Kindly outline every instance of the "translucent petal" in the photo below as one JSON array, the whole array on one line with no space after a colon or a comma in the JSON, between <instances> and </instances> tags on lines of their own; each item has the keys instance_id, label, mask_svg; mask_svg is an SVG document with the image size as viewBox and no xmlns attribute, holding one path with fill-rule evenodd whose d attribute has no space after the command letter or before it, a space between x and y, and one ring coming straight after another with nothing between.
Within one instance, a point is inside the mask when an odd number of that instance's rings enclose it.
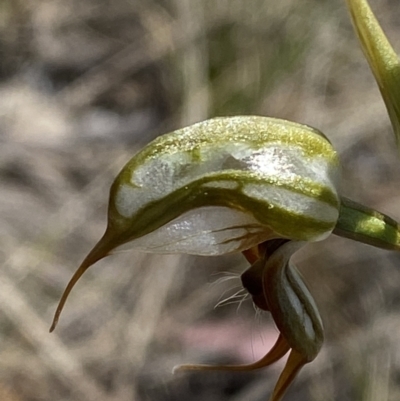
<instances>
[{"instance_id":1,"label":"translucent petal","mask_svg":"<svg viewBox=\"0 0 400 401\"><path fill-rule=\"evenodd\" d=\"M144 236L134 240L117 249L132 248L147 252L158 253L183 253L201 255L219 255L248 249L276 236L273 231L263 226L250 214L225 207L204 207L190 210L152 232Z\"/></svg>"}]
</instances>

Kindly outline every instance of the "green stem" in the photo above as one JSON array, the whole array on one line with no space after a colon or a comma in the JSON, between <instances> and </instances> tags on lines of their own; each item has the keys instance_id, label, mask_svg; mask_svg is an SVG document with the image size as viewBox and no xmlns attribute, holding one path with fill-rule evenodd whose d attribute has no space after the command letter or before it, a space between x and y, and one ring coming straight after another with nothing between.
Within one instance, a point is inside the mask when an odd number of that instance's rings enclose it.
<instances>
[{"instance_id":1,"label":"green stem","mask_svg":"<svg viewBox=\"0 0 400 401\"><path fill-rule=\"evenodd\" d=\"M349 199L342 197L341 202L339 218L333 233L342 237L348 238L380 248L391 250L400 250L400 226L396 221L385 215L379 212L362 205Z\"/></svg>"}]
</instances>

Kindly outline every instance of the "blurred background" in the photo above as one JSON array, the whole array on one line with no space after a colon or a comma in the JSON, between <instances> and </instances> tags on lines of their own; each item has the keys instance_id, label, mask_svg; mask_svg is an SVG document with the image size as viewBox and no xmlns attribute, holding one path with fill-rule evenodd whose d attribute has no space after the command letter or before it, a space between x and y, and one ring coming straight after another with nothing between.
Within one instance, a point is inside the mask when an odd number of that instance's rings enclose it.
<instances>
[{"instance_id":1,"label":"blurred background","mask_svg":"<svg viewBox=\"0 0 400 401\"><path fill-rule=\"evenodd\" d=\"M69 278L105 229L108 190L116 174L137 150L159 134L218 115L255 114L273 116L308 124L322 130L338 149L343 165L343 194L395 217L400 218L400 165L390 124L376 85L359 48L343 0L32 0L0 0L0 401L168 401L172 400L267 401L283 364L255 373L196 373L172 375L172 367L181 363L246 363L264 355L278 336L270 317L255 311L250 301L235 297L215 307L240 289L239 275L248 265L240 255L215 258L121 253L106 259L87 272L71 294L55 333L47 333L58 300ZM297 263L315 298L325 324L326 341L320 356L302 371L284 399L300 401L379 401L400 399L400 255L332 236L325 242L310 245L298 254ZM400 52L400 8L397 0L371 0L371 4L396 49Z\"/></svg>"}]
</instances>

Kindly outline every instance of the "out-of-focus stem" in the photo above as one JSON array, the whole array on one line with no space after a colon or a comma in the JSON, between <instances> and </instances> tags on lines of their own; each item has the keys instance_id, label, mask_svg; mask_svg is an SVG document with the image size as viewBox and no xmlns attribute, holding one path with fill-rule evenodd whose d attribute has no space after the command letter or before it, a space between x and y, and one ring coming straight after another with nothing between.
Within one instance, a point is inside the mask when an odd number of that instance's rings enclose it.
<instances>
[{"instance_id":1,"label":"out-of-focus stem","mask_svg":"<svg viewBox=\"0 0 400 401\"><path fill-rule=\"evenodd\" d=\"M378 84L382 96L386 105L388 112L396 137L398 147L400 150L400 64L398 56L393 49L375 16L366 0L346 0L356 32L360 41L362 49L367 60Z\"/></svg>"}]
</instances>

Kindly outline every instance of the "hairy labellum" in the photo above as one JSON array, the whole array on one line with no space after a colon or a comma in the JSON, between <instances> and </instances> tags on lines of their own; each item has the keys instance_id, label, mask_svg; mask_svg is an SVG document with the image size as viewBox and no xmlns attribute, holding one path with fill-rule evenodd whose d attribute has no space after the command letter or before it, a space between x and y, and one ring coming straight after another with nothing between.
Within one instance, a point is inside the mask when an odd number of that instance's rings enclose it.
<instances>
[{"instance_id":1,"label":"hairy labellum","mask_svg":"<svg viewBox=\"0 0 400 401\"><path fill-rule=\"evenodd\" d=\"M282 240L278 239L269 241L260 245L262 255L253 265L242 274L243 285L252 296L255 304L262 310L270 311L280 333L276 343L266 355L258 361L247 365L183 365L176 367L174 371L196 370L201 371L219 370L238 371L249 371L266 367L281 359L286 353L290 351L289 357L272 393L270 401L280 401L284 394L298 373L305 364L315 359L319 352L324 338L322 321L314 301L296 268L290 260L291 256L306 243L301 242Z\"/></svg>"}]
</instances>

